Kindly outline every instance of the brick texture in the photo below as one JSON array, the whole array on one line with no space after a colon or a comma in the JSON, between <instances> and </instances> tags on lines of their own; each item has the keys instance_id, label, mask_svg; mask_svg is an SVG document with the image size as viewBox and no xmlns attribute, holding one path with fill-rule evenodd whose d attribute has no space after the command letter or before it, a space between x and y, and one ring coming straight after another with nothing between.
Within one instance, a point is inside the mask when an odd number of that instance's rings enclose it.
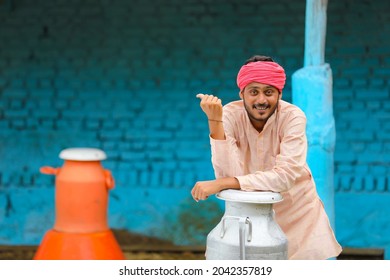
<instances>
[{"instance_id":1,"label":"brick texture","mask_svg":"<svg viewBox=\"0 0 390 280\"><path fill-rule=\"evenodd\" d=\"M207 124L195 97L199 91L220 95L224 104L239 97L235 82L236 73L244 61L253 54L267 54L286 67L287 83L283 98L291 102L291 74L302 66L303 60L305 2L254 0L233 1L157 0L151 3L139 0L129 1L39 1L16 1L13 9L0 2L0 140L0 190L9 188L48 187L54 181L39 173L39 167L46 164L61 165L58 155L62 149L81 146L102 148L109 156L104 163L114 174L118 187L127 186L145 188L161 187L190 189L196 181L212 179ZM337 138L335 157L335 187L337 192L389 192L390 152L390 72L389 1L329 1L326 46L326 61L332 66L334 85L334 113L336 122ZM357 177L369 173L368 177Z\"/></svg>"}]
</instances>

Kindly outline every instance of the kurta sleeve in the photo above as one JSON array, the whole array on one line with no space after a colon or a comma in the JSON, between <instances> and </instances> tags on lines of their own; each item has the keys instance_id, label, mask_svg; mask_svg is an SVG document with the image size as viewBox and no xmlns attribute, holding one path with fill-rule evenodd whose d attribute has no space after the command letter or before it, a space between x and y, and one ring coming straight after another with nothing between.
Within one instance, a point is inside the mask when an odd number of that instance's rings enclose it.
<instances>
[{"instance_id":1,"label":"kurta sleeve","mask_svg":"<svg viewBox=\"0 0 390 280\"><path fill-rule=\"evenodd\" d=\"M300 114L287 119L281 127L279 132L281 137L280 152L275 159L275 164L272 169L265 171L257 171L250 174L239 176L235 176L239 181L241 189L250 191L257 190L280 192L288 191L302 176L306 176L310 173L306 166L307 142L305 130L306 128L306 116Z\"/></svg>"},{"instance_id":2,"label":"kurta sleeve","mask_svg":"<svg viewBox=\"0 0 390 280\"><path fill-rule=\"evenodd\" d=\"M211 159L214 170L215 178L232 177L240 175L244 175L243 170L243 163L241 158L239 155L239 150L237 144L237 140L233 136L234 132L233 131L232 122L229 118L224 115L224 128L226 139L224 140L216 140L210 137L211 153Z\"/></svg>"}]
</instances>

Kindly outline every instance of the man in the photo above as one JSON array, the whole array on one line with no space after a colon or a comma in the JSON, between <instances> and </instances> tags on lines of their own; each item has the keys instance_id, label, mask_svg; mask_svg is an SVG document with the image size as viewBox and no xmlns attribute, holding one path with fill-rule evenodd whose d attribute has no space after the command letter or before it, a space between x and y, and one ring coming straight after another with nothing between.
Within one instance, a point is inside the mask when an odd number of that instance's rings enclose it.
<instances>
[{"instance_id":1,"label":"man","mask_svg":"<svg viewBox=\"0 0 390 280\"><path fill-rule=\"evenodd\" d=\"M280 192L284 198L282 202L274 204L275 218L287 237L288 241L288 259L326 259L338 256L341 251L341 247L336 240L322 203L317 193L314 180L306 161L307 147L306 130L306 118L303 112L296 106L281 100L283 88L285 84L286 77L284 69L269 57L261 56L253 56L241 68L237 77L237 84L240 90L239 95L241 100L232 102L222 107L222 102L218 97L201 93L196 96L201 99L200 105L208 119L212 158L212 162L216 176L216 180L197 182L191 191L193 198L197 201L202 200L225 189L239 189L247 191L267 191Z\"/></svg>"}]
</instances>

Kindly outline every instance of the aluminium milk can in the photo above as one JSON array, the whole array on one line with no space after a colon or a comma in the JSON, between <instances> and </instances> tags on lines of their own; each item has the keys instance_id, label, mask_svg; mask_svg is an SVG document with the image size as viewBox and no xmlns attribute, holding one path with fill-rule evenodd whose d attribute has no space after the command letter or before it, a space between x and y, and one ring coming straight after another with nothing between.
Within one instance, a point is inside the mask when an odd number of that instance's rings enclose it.
<instances>
[{"instance_id":1,"label":"aluminium milk can","mask_svg":"<svg viewBox=\"0 0 390 280\"><path fill-rule=\"evenodd\" d=\"M220 222L207 236L206 255L206 260L283 260L288 258L287 249L287 239L284 233L274 219L273 203L282 202L282 197L279 193L258 191L250 192L239 190L223 190L215 196L220 199L225 200L225 212Z\"/></svg>"}]
</instances>

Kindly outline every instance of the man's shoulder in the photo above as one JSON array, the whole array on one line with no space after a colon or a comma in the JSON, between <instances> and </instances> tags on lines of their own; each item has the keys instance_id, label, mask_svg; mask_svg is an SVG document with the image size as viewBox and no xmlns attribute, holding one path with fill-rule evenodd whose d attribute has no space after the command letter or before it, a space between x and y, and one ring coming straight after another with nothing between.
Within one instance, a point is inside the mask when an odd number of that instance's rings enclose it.
<instances>
[{"instance_id":1,"label":"man's shoulder","mask_svg":"<svg viewBox=\"0 0 390 280\"><path fill-rule=\"evenodd\" d=\"M244 112L244 105L242 100L237 100L226 104L223 108L224 108L224 113L231 113Z\"/></svg>"},{"instance_id":2,"label":"man's shoulder","mask_svg":"<svg viewBox=\"0 0 390 280\"><path fill-rule=\"evenodd\" d=\"M306 118L305 114L302 110L302 109L295 105L286 101L282 100L280 100L280 113L283 115L295 116L300 117L298 116Z\"/></svg>"}]
</instances>

